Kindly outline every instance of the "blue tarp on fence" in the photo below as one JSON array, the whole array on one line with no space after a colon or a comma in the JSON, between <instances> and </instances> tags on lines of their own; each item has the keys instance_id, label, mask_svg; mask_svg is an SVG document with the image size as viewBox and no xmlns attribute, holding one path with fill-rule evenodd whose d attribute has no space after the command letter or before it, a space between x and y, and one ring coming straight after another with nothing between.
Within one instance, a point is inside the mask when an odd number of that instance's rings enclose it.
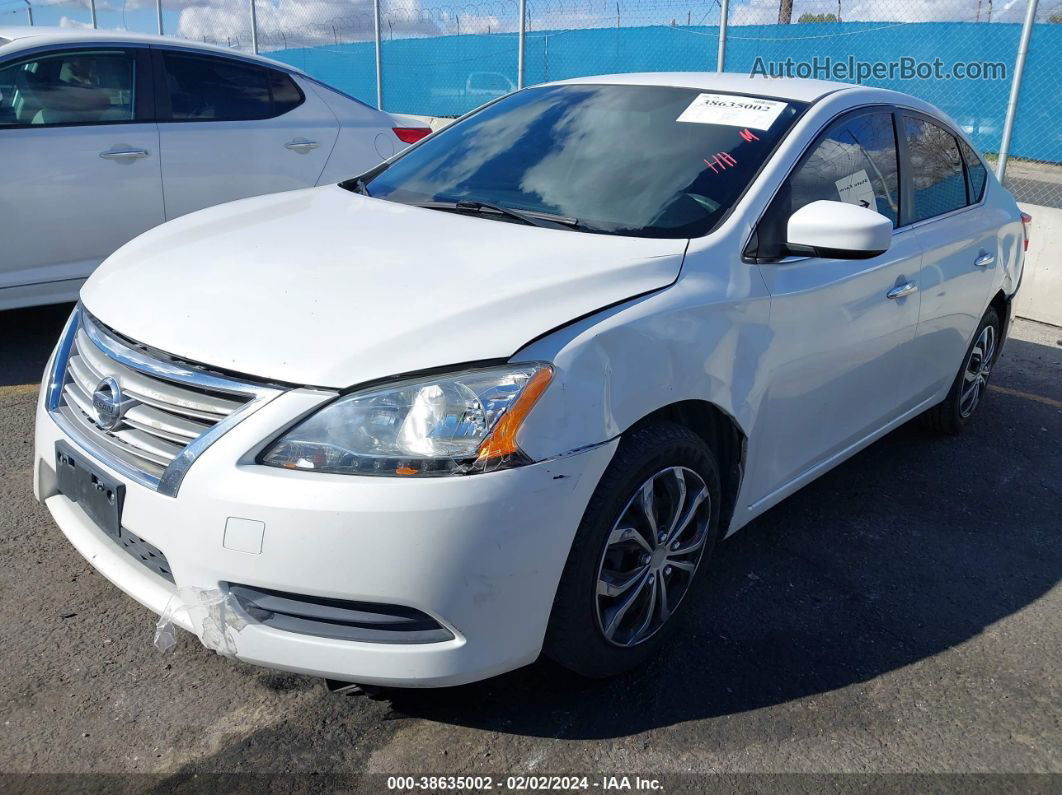
<instances>
[{"instance_id":1,"label":"blue tarp on fence","mask_svg":"<svg viewBox=\"0 0 1062 795\"><path fill-rule=\"evenodd\" d=\"M1021 25L994 23L922 23L888 24L867 22L730 27L727 38L727 71L750 72L759 57L767 61L822 62L826 59L893 62L904 56L927 63L938 57L946 70L969 59L1004 64L1006 74L990 79L867 79L865 83L900 90L923 98L949 113L984 151L998 151ZM489 100L491 88L516 83L517 41L515 34L462 35L383 41L384 107L391 111L436 115L457 115ZM526 78L528 85L583 75L646 71L701 71L714 69L718 30L714 27L644 27L535 31L527 35ZM1062 25L1041 24L1036 27L1025 74L1011 149L1012 156L1062 163L1062 67L1057 56L1062 52ZM374 42L353 43L268 52L268 56L292 64L374 106L376 97Z\"/></svg>"}]
</instances>

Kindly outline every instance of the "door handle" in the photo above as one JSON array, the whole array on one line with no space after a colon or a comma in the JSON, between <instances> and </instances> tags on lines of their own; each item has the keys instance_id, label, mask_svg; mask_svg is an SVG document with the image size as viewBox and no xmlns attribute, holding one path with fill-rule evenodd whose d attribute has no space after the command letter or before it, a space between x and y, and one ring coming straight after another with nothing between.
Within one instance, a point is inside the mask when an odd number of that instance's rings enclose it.
<instances>
[{"instance_id":1,"label":"door handle","mask_svg":"<svg viewBox=\"0 0 1062 795\"><path fill-rule=\"evenodd\" d=\"M905 297L917 292L917 286L910 282L906 282L893 288L886 293L886 297L889 299L897 299Z\"/></svg>"},{"instance_id":2,"label":"door handle","mask_svg":"<svg viewBox=\"0 0 1062 795\"><path fill-rule=\"evenodd\" d=\"M102 159L134 159L145 158L149 156L149 151L142 149L116 149L98 153Z\"/></svg>"},{"instance_id":3,"label":"door handle","mask_svg":"<svg viewBox=\"0 0 1062 795\"><path fill-rule=\"evenodd\" d=\"M980 268L984 268L990 265L994 262L994 255L987 252L983 252L975 259L974 266Z\"/></svg>"},{"instance_id":4,"label":"door handle","mask_svg":"<svg viewBox=\"0 0 1062 795\"><path fill-rule=\"evenodd\" d=\"M285 144L284 146L290 150L300 153L306 153L316 148L320 145L316 142L303 139L296 139Z\"/></svg>"}]
</instances>

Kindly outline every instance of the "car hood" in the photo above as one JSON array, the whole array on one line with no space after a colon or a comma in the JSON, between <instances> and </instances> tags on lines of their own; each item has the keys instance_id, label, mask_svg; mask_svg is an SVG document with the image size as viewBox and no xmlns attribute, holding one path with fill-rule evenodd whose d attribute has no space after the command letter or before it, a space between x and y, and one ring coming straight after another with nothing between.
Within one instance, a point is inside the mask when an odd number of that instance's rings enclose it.
<instances>
[{"instance_id":1,"label":"car hood","mask_svg":"<svg viewBox=\"0 0 1062 795\"><path fill-rule=\"evenodd\" d=\"M671 284L678 276L687 241L600 235L534 227L408 206L353 194L335 185L253 198L200 211L165 224L135 239L108 258L81 290L82 302L93 315L125 336L182 358L247 375L292 383L339 388L387 376L454 364L511 356L533 337L600 308Z\"/></svg>"}]
</instances>

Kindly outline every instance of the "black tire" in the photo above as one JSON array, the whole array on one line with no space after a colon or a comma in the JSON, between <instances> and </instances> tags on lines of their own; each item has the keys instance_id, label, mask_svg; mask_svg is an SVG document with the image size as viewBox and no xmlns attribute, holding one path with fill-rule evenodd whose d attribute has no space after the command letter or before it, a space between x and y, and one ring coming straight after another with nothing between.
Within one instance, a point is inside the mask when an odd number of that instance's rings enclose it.
<instances>
[{"instance_id":1,"label":"black tire","mask_svg":"<svg viewBox=\"0 0 1062 795\"><path fill-rule=\"evenodd\" d=\"M994 307L989 307L974 333L973 338L947 396L941 403L925 412L921 418L923 425L944 434L953 435L960 433L972 418L977 409L983 402L988 380L1000 352L1002 340L1002 323ZM978 357L986 329L990 329L993 341L987 365L987 371L981 370L982 380L978 382L980 387L971 407L968 403L969 397L964 398L964 389L967 385L967 373L971 368L978 369L980 363Z\"/></svg>"},{"instance_id":2,"label":"black tire","mask_svg":"<svg viewBox=\"0 0 1062 795\"><path fill-rule=\"evenodd\" d=\"M665 421L653 421L632 430L624 439L594 492L575 536L555 599L544 647L545 654L567 669L588 677L610 677L635 667L654 654L677 622L678 614L691 602L689 597L719 538L720 477L716 458L703 439L684 426ZM642 551L643 544L631 542L636 568L654 572L647 584L653 604L640 612L655 621L668 600L661 596L659 606L655 598L673 588L671 612L650 636L629 646L608 639L603 628L604 617L599 617L598 577L604 575L606 545L611 556L627 541L607 545L611 532L641 493L641 486L655 476L668 479L652 481L661 495L658 510L691 515L690 530L679 532L666 543L653 542L652 553ZM681 545L695 546L694 536L685 533L698 533L704 540L699 553L689 552L683 562L693 564L693 571L665 566ZM706 486L710 502L707 508L693 500L693 494L702 494ZM692 484L680 493L676 480ZM641 537L649 535L647 522ZM640 623L636 613L632 622ZM652 584L658 572L659 582ZM682 470L676 478L674 469Z\"/></svg>"}]
</instances>

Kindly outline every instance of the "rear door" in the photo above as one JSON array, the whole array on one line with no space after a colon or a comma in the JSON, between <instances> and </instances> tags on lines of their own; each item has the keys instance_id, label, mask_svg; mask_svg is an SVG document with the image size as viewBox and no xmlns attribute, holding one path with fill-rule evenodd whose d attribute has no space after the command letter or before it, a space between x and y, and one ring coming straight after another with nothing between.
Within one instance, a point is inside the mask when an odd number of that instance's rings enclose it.
<instances>
[{"instance_id":1,"label":"rear door","mask_svg":"<svg viewBox=\"0 0 1062 795\"><path fill-rule=\"evenodd\" d=\"M912 375L919 396L927 398L949 386L958 371L970 340L991 297L992 286L998 282L996 269L1001 267L998 234L999 220L982 204L988 176L984 165L972 149L941 122L908 110L901 113L902 142L901 153L909 165L909 220L925 254L919 278L921 293L920 325Z\"/></svg>"},{"instance_id":2,"label":"rear door","mask_svg":"<svg viewBox=\"0 0 1062 795\"><path fill-rule=\"evenodd\" d=\"M209 206L246 197L313 186L321 174L335 142L339 124L325 103L313 92L304 92L286 72L249 61L174 49L154 48L163 182L167 218L173 218Z\"/></svg>"},{"instance_id":3,"label":"rear door","mask_svg":"<svg viewBox=\"0 0 1062 795\"><path fill-rule=\"evenodd\" d=\"M81 282L101 260L127 241L164 220L157 128L152 117L150 65L147 48L76 46L21 53L0 64L0 294L0 307L72 298Z\"/></svg>"}]
</instances>

